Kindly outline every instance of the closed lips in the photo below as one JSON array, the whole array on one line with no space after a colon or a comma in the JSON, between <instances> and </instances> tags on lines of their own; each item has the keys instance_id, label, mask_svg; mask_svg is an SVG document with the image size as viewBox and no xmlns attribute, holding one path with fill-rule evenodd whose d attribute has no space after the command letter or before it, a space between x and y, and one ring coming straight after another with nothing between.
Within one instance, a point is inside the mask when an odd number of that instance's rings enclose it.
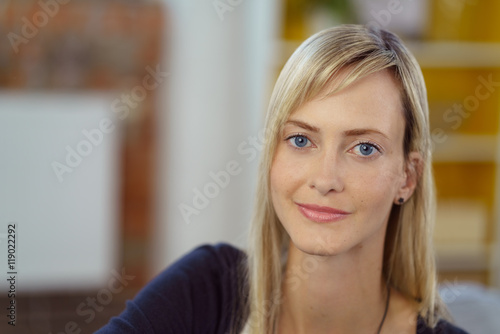
<instances>
[{"instance_id":1,"label":"closed lips","mask_svg":"<svg viewBox=\"0 0 500 334\"><path fill-rule=\"evenodd\" d=\"M316 211L320 212L329 213L346 214L350 214L349 213L344 211L329 207L325 206L321 206L313 204L309 204L295 203L298 205L307 209Z\"/></svg>"},{"instance_id":2,"label":"closed lips","mask_svg":"<svg viewBox=\"0 0 500 334\"><path fill-rule=\"evenodd\" d=\"M313 204L302 204L296 203L300 211L304 216L310 220L317 222L331 222L340 220L344 218L350 214L350 213L330 207L320 206Z\"/></svg>"}]
</instances>

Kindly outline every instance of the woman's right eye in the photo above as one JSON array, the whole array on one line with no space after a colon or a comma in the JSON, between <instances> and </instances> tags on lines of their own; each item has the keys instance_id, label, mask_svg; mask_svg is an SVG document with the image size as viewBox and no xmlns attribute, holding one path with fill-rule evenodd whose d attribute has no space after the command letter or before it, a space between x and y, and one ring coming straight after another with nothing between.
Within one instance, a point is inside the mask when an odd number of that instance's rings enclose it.
<instances>
[{"instance_id":1,"label":"woman's right eye","mask_svg":"<svg viewBox=\"0 0 500 334\"><path fill-rule=\"evenodd\" d=\"M310 147L311 145L311 143L309 139L303 135L293 135L295 136L288 137L287 140L291 145L297 148L303 148Z\"/></svg>"}]
</instances>

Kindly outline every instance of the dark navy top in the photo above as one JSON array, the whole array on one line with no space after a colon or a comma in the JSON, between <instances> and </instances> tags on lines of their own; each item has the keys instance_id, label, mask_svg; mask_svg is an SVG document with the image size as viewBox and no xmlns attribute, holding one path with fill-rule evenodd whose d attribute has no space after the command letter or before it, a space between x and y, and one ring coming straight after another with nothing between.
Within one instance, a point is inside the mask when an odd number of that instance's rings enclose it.
<instances>
[{"instance_id":1,"label":"dark navy top","mask_svg":"<svg viewBox=\"0 0 500 334\"><path fill-rule=\"evenodd\" d=\"M229 333L232 327L242 328L244 322L241 318L241 312L247 293L241 277L241 265L245 263L246 255L240 250L230 245L221 243L214 246L206 245L197 248L183 257L165 270L142 289L132 301L128 301L125 309L121 315L112 318L108 324L95 333L99 334L122 333L195 334L209 333L225 334ZM423 319L419 317L417 324L417 334L468 334L442 319L433 330L426 326Z\"/></svg>"}]
</instances>

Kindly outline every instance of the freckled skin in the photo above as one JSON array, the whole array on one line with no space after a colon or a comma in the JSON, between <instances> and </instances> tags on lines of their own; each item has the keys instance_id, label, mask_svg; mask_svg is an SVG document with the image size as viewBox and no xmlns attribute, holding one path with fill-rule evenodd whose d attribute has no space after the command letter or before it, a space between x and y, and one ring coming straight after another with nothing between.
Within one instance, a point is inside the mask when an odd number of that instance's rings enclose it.
<instances>
[{"instance_id":1,"label":"freckled skin","mask_svg":"<svg viewBox=\"0 0 500 334\"><path fill-rule=\"evenodd\" d=\"M333 255L358 251L367 243L383 244L386 225L392 205L398 197L410 195L404 192L406 177L403 153L404 121L399 86L389 71L385 70L370 75L329 97L309 101L293 112L283 129L272 165L270 177L272 202L279 219L290 236L294 247L308 254ZM312 221L302 215L296 203L321 205L348 212L349 216L339 221L328 223L320 223ZM368 142L376 145L381 151L376 150L367 157L360 152L359 142ZM306 147L297 149L294 139L285 140L298 133L308 139ZM318 131L312 131L289 121L294 120L315 127ZM362 131L353 135L345 134L354 129L370 129L375 131Z\"/></svg>"}]
</instances>

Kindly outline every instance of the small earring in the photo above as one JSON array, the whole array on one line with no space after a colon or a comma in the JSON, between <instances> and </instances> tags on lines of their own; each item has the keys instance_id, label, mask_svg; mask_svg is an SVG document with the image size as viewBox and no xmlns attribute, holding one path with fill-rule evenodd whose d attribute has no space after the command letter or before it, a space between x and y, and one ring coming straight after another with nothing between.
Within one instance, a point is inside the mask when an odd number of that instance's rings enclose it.
<instances>
[{"instance_id":1,"label":"small earring","mask_svg":"<svg viewBox=\"0 0 500 334\"><path fill-rule=\"evenodd\" d=\"M398 199L398 202L401 206L404 202L404 197L403 199L402 197Z\"/></svg>"}]
</instances>

